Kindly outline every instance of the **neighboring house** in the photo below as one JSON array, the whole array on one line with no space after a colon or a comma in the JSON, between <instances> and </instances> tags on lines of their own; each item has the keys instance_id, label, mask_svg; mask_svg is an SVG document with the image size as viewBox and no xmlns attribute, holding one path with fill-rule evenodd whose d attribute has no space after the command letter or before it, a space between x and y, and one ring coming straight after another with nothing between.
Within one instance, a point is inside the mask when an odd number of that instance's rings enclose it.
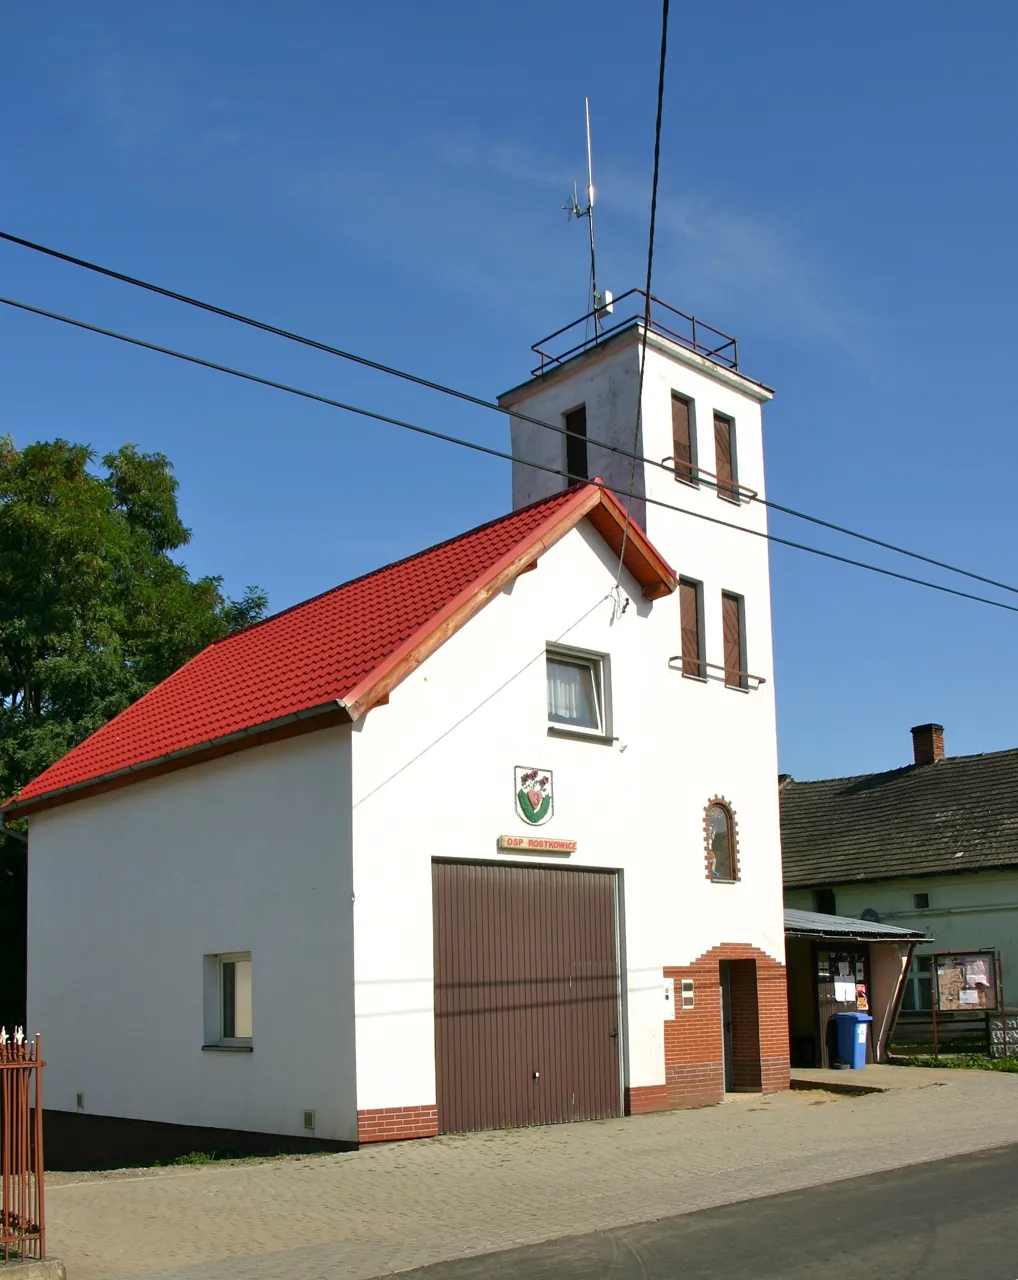
<instances>
[{"instance_id":1,"label":"neighboring house","mask_svg":"<svg viewBox=\"0 0 1018 1280\"><path fill-rule=\"evenodd\" d=\"M915 929L928 936L918 945L903 989L898 1038L926 1042L930 1036L931 958L934 951L996 950L1001 959L1004 993L1008 1009L1018 1004L1018 749L961 757L945 757L943 726L930 724L912 728L914 763L894 771L802 783L784 775L780 781L781 823L786 906ZM1009 1016L1009 1039L1018 1046L1018 1028ZM998 1044L1002 1040L999 1025L993 1029Z\"/></svg>"},{"instance_id":2,"label":"neighboring house","mask_svg":"<svg viewBox=\"0 0 1018 1280\"><path fill-rule=\"evenodd\" d=\"M859 919L786 907L784 914L785 925L790 1053L792 1068L827 1068L842 1065L837 1039L836 1015L840 1013L864 1013L872 1020L867 1027L867 1061L886 1061L914 947L925 938L921 932L872 920Z\"/></svg>"},{"instance_id":3,"label":"neighboring house","mask_svg":"<svg viewBox=\"0 0 1018 1280\"><path fill-rule=\"evenodd\" d=\"M29 1026L44 1037L48 1104L68 1133L166 1151L206 1144L352 1143L720 1102L727 1088L782 1090L789 1079L767 541L740 531L764 529L761 408L770 391L656 330L648 335L645 378L638 377L642 327L629 322L511 392L515 512L310 600L213 645L30 784L5 810L29 819ZM597 447L606 440L632 445L639 385L643 388L640 452L676 460L674 471L638 465L633 521L612 493L535 469L543 461L574 474L609 473L618 492L628 490L631 461ZM567 436L535 427L532 418L565 424ZM664 509L654 499L683 506L709 520Z\"/></svg>"}]
</instances>

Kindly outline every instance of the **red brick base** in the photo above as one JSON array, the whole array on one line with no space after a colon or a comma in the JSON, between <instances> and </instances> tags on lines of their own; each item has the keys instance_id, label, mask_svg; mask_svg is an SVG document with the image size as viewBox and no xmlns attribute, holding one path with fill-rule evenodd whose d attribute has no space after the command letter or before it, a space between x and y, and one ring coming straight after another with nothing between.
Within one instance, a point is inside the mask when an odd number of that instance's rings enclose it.
<instances>
[{"instance_id":1,"label":"red brick base","mask_svg":"<svg viewBox=\"0 0 1018 1280\"><path fill-rule=\"evenodd\" d=\"M624 1110L626 1115L645 1114L669 1109L667 1086L663 1085L627 1087L624 1092Z\"/></svg>"},{"instance_id":2,"label":"red brick base","mask_svg":"<svg viewBox=\"0 0 1018 1280\"><path fill-rule=\"evenodd\" d=\"M666 1064L668 1105L670 1109L690 1108L717 1104L724 1099L724 1064L720 1060L716 1062L707 1062L692 1064Z\"/></svg>"},{"instance_id":3,"label":"red brick base","mask_svg":"<svg viewBox=\"0 0 1018 1280\"><path fill-rule=\"evenodd\" d=\"M438 1130L438 1119L437 1104L426 1106L375 1109L358 1111L358 1139L361 1144L384 1141L437 1136Z\"/></svg>"}]
</instances>

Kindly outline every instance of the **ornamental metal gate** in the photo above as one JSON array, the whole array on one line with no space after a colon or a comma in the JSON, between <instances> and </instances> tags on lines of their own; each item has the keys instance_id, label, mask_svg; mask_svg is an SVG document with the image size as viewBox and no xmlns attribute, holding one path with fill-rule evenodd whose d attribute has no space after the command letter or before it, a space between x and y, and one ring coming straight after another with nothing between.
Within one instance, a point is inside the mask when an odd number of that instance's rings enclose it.
<instances>
[{"instance_id":1,"label":"ornamental metal gate","mask_svg":"<svg viewBox=\"0 0 1018 1280\"><path fill-rule=\"evenodd\" d=\"M433 865L436 1061L440 1132L449 1132L556 1123L621 1115L620 1016L615 873L436 861Z\"/></svg>"}]
</instances>

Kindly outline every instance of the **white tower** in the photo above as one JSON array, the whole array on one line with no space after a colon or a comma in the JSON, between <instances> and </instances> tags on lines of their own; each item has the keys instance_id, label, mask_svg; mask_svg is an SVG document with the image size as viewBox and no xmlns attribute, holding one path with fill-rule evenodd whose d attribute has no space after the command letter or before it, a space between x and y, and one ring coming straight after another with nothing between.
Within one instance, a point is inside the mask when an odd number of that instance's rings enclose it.
<instances>
[{"instance_id":1,"label":"white tower","mask_svg":"<svg viewBox=\"0 0 1018 1280\"><path fill-rule=\"evenodd\" d=\"M499 404L510 411L513 464L513 503L516 508L562 489L578 478L602 478L625 505L633 488L632 517L682 577L697 585L702 652L712 675L732 665L734 606L717 604L722 594L739 599L739 669L771 680L771 640L769 576L765 507L755 499L765 494L761 407L774 392L738 371L736 340L656 301L647 341L640 430L637 437L637 405L644 334L642 293L635 289L615 302L637 306L639 315L618 319L594 340L573 326L533 348L540 363L529 380L499 397ZM569 434L551 431L538 423L552 423ZM635 453L648 460L635 462L625 454Z\"/></svg>"}]
</instances>

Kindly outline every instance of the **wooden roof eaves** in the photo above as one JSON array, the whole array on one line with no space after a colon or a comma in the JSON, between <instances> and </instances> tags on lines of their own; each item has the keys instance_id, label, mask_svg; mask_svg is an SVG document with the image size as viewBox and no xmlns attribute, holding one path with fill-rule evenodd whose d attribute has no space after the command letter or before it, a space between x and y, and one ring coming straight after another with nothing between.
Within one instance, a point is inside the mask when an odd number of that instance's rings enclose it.
<instances>
[{"instance_id":1,"label":"wooden roof eaves","mask_svg":"<svg viewBox=\"0 0 1018 1280\"><path fill-rule=\"evenodd\" d=\"M516 577L534 567L537 560L586 517L615 550L620 551L626 514L616 496L596 482L577 491L574 500L535 531L523 546L514 550L493 566L482 581L475 581L442 609L345 697L344 704L354 721L376 705L482 609ZM624 562L641 586L647 599L657 599L676 590L677 577L636 524L629 523Z\"/></svg>"}]
</instances>

